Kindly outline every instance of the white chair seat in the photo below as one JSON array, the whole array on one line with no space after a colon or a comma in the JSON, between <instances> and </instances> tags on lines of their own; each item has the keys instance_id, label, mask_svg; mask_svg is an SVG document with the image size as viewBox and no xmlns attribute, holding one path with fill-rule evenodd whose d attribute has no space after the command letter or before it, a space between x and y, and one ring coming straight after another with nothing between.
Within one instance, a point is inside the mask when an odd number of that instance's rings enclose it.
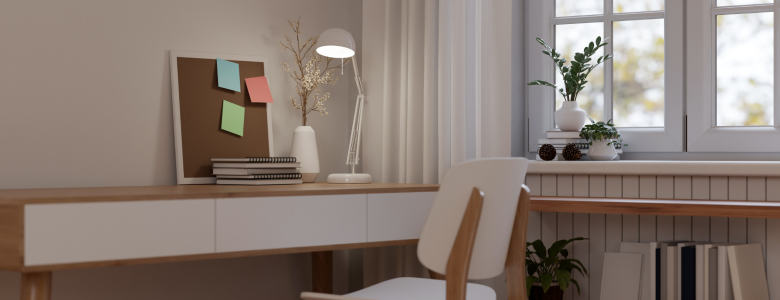
<instances>
[{"instance_id":1,"label":"white chair seat","mask_svg":"<svg viewBox=\"0 0 780 300\"><path fill-rule=\"evenodd\" d=\"M446 281L430 279L401 277L383 282L353 293L344 295L348 297L375 300L446 300ZM492 288L478 284L468 283L466 300L496 300L496 294Z\"/></svg>"}]
</instances>

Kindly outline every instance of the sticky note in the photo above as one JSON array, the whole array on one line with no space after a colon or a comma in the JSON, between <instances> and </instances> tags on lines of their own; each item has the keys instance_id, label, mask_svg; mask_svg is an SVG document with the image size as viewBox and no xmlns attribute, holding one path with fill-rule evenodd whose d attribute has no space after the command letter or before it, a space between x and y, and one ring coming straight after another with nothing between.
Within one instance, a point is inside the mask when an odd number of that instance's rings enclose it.
<instances>
[{"instance_id":1,"label":"sticky note","mask_svg":"<svg viewBox=\"0 0 780 300\"><path fill-rule=\"evenodd\" d=\"M221 129L235 134L241 136L243 136L245 108L225 100L223 100L222 113L221 125Z\"/></svg>"},{"instance_id":2,"label":"sticky note","mask_svg":"<svg viewBox=\"0 0 780 300\"><path fill-rule=\"evenodd\" d=\"M259 76L261 77L247 78L245 80L250 97L251 102L258 103L273 103L272 95L271 94L267 79L265 76Z\"/></svg>"},{"instance_id":3,"label":"sticky note","mask_svg":"<svg viewBox=\"0 0 780 300\"><path fill-rule=\"evenodd\" d=\"M241 85L240 81L239 64L232 62L220 59L216 59L217 63L218 86L220 87L238 92L241 92L240 85Z\"/></svg>"}]
</instances>

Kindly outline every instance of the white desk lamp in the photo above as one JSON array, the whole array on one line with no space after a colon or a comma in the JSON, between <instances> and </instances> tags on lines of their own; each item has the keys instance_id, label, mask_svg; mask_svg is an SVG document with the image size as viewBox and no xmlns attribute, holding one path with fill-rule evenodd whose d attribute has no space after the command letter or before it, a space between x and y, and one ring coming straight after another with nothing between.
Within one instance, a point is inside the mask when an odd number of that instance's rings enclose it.
<instances>
[{"instance_id":1,"label":"white desk lamp","mask_svg":"<svg viewBox=\"0 0 780 300\"><path fill-rule=\"evenodd\" d=\"M356 59L354 58L356 45L352 36L349 32L339 28L332 28L323 32L319 37L316 52L326 57L335 58L346 58L353 57L352 63L354 70L356 84L358 93L352 127L347 159L346 163L351 169L351 173L338 173L330 174L327 179L328 183L372 183L372 178L370 174L360 173L355 173L355 166L358 164L359 156L364 95L362 82L360 78Z\"/></svg>"}]
</instances>

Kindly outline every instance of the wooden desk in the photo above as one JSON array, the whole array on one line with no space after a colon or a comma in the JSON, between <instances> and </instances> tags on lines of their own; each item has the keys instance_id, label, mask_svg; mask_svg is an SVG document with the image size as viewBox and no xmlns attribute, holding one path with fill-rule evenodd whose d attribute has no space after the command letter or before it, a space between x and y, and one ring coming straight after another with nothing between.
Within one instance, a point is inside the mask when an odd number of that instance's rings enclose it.
<instances>
[{"instance_id":1,"label":"wooden desk","mask_svg":"<svg viewBox=\"0 0 780 300\"><path fill-rule=\"evenodd\" d=\"M316 291L330 292L331 256L331 250L416 244L439 185L402 184L335 185L317 183L285 186L217 186L213 185L11 190L0 190L0 270L23 272L22 300L49 299L52 271L58 270L254 256L291 253L313 252L314 284Z\"/></svg>"}]
</instances>

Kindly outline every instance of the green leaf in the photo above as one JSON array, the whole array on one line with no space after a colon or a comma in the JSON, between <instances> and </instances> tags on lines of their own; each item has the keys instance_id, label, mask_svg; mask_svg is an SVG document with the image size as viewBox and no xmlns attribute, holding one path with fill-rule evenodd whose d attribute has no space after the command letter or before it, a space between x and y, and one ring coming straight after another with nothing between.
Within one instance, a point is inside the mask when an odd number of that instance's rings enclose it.
<instances>
[{"instance_id":1,"label":"green leaf","mask_svg":"<svg viewBox=\"0 0 780 300\"><path fill-rule=\"evenodd\" d=\"M536 41L540 43L541 45L546 46L546 44L543 39L537 37L536 40Z\"/></svg>"},{"instance_id":2,"label":"green leaf","mask_svg":"<svg viewBox=\"0 0 780 300\"><path fill-rule=\"evenodd\" d=\"M527 292L527 296L530 297L531 288L536 281L540 281L538 280L540 279L534 276L526 276L526 282Z\"/></svg>"},{"instance_id":3,"label":"green leaf","mask_svg":"<svg viewBox=\"0 0 780 300\"><path fill-rule=\"evenodd\" d=\"M555 275L557 279L561 289L564 291L566 291L569 285L571 278L571 273L565 270L555 269Z\"/></svg>"},{"instance_id":4,"label":"green leaf","mask_svg":"<svg viewBox=\"0 0 780 300\"><path fill-rule=\"evenodd\" d=\"M539 265L534 263L533 264L529 264L526 266L527 270L529 276L533 276L538 270Z\"/></svg>"},{"instance_id":5,"label":"green leaf","mask_svg":"<svg viewBox=\"0 0 780 300\"><path fill-rule=\"evenodd\" d=\"M601 38L602 37L598 36L595 41L596 44L600 44L601 42Z\"/></svg>"},{"instance_id":6,"label":"green leaf","mask_svg":"<svg viewBox=\"0 0 780 300\"><path fill-rule=\"evenodd\" d=\"M577 291L579 295L580 293L580 287L578 283L575 279L571 279L571 282L575 284L574 285L577 287ZM530 296L530 293L529 294Z\"/></svg>"},{"instance_id":7,"label":"green leaf","mask_svg":"<svg viewBox=\"0 0 780 300\"><path fill-rule=\"evenodd\" d=\"M560 252L563 257L566 258L568 257L568 253L569 254L567 249L562 249Z\"/></svg>"},{"instance_id":8,"label":"green leaf","mask_svg":"<svg viewBox=\"0 0 780 300\"><path fill-rule=\"evenodd\" d=\"M579 260L575 259L565 259L560 261L562 262L560 263L571 263L576 264L580 266L584 272L586 276L589 276L587 269L584 266Z\"/></svg>"},{"instance_id":9,"label":"green leaf","mask_svg":"<svg viewBox=\"0 0 780 300\"><path fill-rule=\"evenodd\" d=\"M543 292L545 292L546 293L549 289L553 281L553 275L548 273L546 274L542 274L540 278L541 284L542 284Z\"/></svg>"},{"instance_id":10,"label":"green leaf","mask_svg":"<svg viewBox=\"0 0 780 300\"><path fill-rule=\"evenodd\" d=\"M547 250L543 243L540 239L535 240L537 241L532 242L532 245L537 255L542 259L546 258Z\"/></svg>"}]
</instances>

